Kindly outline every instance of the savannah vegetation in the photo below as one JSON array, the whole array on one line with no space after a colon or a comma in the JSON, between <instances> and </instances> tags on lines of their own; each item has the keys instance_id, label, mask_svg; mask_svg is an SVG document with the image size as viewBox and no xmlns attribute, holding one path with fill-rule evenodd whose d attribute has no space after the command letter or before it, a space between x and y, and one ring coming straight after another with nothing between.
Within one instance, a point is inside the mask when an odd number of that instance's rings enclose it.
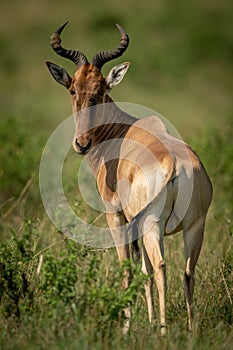
<instances>
[{"instance_id":1,"label":"savannah vegetation","mask_svg":"<svg viewBox=\"0 0 233 350\"><path fill-rule=\"evenodd\" d=\"M159 1L145 0L92 1L26 0L1 1L0 24L0 80L1 96L0 139L0 349L163 349L233 349L233 229L232 216L233 154L232 139L233 103L232 99L233 85L233 51L232 2L228 0L218 1ZM186 330L186 309L182 284L184 264L183 256L182 233L165 239L165 251L168 285L167 303L168 335L161 339L157 330L149 327L143 291L143 283L146 278L132 262L126 261L123 267L119 269L115 249L100 250L80 245L63 236L48 219L40 199L38 174L40 158L47 139L56 127L71 114L69 97L63 89L53 82L44 64L45 60L50 60L62 65L73 75L75 68L73 64L55 55L49 45L49 38L52 32L67 20L71 21L63 34L64 46L81 50L89 57L101 49L111 49L118 43L119 35L114 23L119 22L130 35L130 45L124 57L105 65L105 73L115 64L125 61L132 61L131 66L124 81L111 94L115 101L132 102L152 108L167 118L176 128L185 140L189 142L201 158L213 182L214 196L207 222L204 243L196 272L196 289L195 293L196 315L193 332L189 335ZM79 216L91 224L101 214L93 210L84 203L78 190L76 174L81 160L71 149L65 163L64 187L71 203ZM130 303L133 307L132 329L124 338L121 329L123 320L122 309ZM134 270L134 278L129 290L121 291L121 278L124 268ZM106 225L102 215L95 224Z\"/></svg>"}]
</instances>

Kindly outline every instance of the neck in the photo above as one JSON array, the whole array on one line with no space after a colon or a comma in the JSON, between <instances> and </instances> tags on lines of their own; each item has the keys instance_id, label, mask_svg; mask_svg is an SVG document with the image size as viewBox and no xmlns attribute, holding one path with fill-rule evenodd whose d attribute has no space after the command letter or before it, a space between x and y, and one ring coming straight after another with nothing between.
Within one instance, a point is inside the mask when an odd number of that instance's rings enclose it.
<instances>
[{"instance_id":1,"label":"neck","mask_svg":"<svg viewBox=\"0 0 233 350\"><path fill-rule=\"evenodd\" d=\"M113 159L117 159L119 155L120 148L122 141L131 125L134 124L137 119L131 116L119 108L107 94L104 104L98 105L97 112L95 117L98 122L98 126L95 127L94 132L95 140L93 149L89 152L86 158L94 174L97 174L99 167L103 160L105 162Z\"/></svg>"}]
</instances>

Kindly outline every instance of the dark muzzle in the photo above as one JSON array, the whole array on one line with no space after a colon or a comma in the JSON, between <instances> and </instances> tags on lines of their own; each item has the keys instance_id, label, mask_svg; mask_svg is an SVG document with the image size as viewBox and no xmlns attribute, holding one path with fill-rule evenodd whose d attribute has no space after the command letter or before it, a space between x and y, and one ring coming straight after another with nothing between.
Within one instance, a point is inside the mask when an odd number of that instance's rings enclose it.
<instances>
[{"instance_id":1,"label":"dark muzzle","mask_svg":"<svg viewBox=\"0 0 233 350\"><path fill-rule=\"evenodd\" d=\"M78 141L78 139L76 139L76 145L83 155L84 154L88 152L91 147L92 143L92 139L91 138L86 146L82 146Z\"/></svg>"}]
</instances>

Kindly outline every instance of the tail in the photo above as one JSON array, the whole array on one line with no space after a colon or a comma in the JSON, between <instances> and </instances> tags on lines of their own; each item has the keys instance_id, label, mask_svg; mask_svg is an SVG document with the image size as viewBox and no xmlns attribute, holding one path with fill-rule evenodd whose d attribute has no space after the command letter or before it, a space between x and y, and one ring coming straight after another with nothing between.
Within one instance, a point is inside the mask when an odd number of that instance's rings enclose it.
<instances>
[{"instance_id":1,"label":"tail","mask_svg":"<svg viewBox=\"0 0 233 350\"><path fill-rule=\"evenodd\" d=\"M140 261L140 249L138 244L138 240L134 240L132 243L132 249L131 254L132 252L132 258L135 264L138 264Z\"/></svg>"},{"instance_id":2,"label":"tail","mask_svg":"<svg viewBox=\"0 0 233 350\"><path fill-rule=\"evenodd\" d=\"M147 210L151 207L152 203L151 201L147 206L140 211L132 220L129 224L127 228L127 235L132 228L132 256L133 260L135 263L139 263L140 259L140 249L138 243L139 235L138 228L138 224L140 219Z\"/></svg>"},{"instance_id":3,"label":"tail","mask_svg":"<svg viewBox=\"0 0 233 350\"><path fill-rule=\"evenodd\" d=\"M138 228L138 223L136 219L135 220L133 219L129 225L129 226L127 230L128 233L129 229L132 229L132 248L131 250L132 258L135 264L138 264L140 261L140 250L138 242L139 237Z\"/></svg>"}]
</instances>

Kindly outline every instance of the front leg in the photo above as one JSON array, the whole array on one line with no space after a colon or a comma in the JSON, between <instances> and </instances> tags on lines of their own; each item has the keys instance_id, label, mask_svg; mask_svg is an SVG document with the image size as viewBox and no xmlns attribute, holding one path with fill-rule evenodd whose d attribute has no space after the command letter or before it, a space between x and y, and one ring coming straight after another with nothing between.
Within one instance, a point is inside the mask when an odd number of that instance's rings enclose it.
<instances>
[{"instance_id":1,"label":"front leg","mask_svg":"<svg viewBox=\"0 0 233 350\"><path fill-rule=\"evenodd\" d=\"M128 241L127 239L126 224L127 223L123 212L118 213L107 213L106 215L109 227L111 231L116 248L120 265L125 260L130 258L130 251ZM127 333L130 327L130 321L132 316L131 307L132 306L128 306L124 309L125 319L126 317L123 328L123 334ZM123 289L127 289L130 283L131 277L131 271L125 269L124 276L122 281L122 285Z\"/></svg>"}]
</instances>

